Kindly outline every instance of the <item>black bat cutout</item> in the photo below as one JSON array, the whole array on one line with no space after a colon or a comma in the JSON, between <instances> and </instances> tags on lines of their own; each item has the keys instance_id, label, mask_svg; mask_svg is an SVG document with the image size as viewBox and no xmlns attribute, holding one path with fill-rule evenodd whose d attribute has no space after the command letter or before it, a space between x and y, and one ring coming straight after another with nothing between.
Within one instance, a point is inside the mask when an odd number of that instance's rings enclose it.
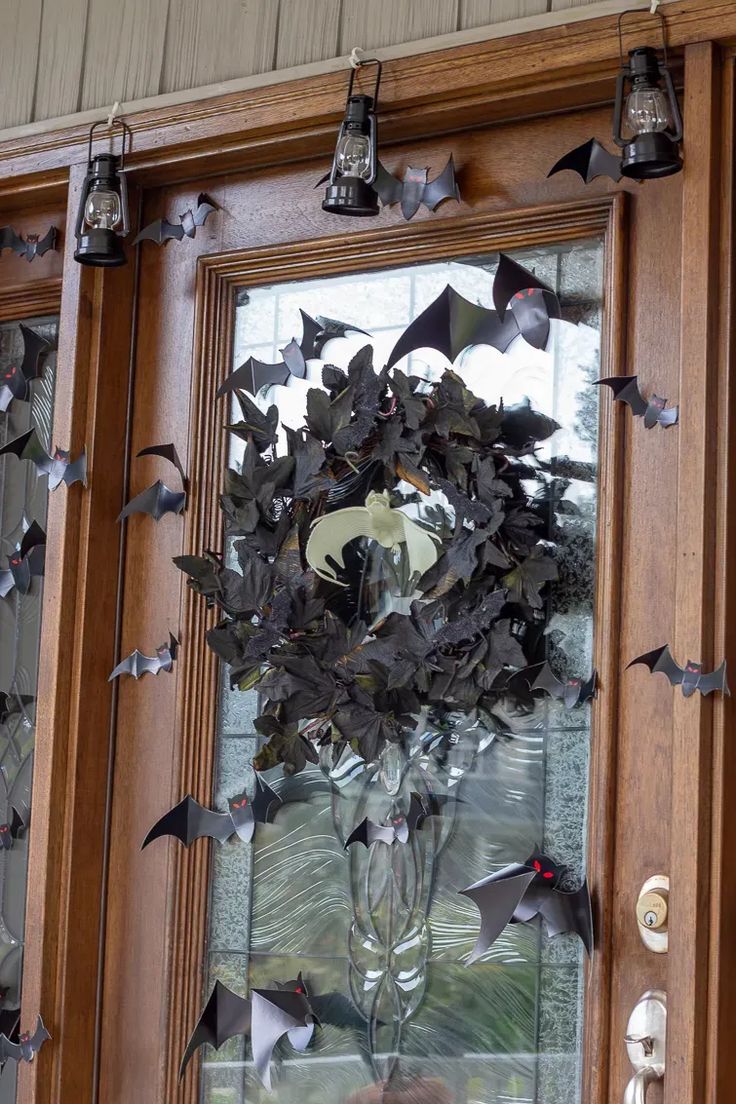
<instances>
[{"instance_id":1,"label":"black bat cutout","mask_svg":"<svg viewBox=\"0 0 736 1104\"><path fill-rule=\"evenodd\" d=\"M54 491L62 482L69 487L78 481L87 486L87 476L86 453L84 448L75 462L70 461L70 453L56 447L52 456L47 453L38 436L37 429L33 428L0 448L0 455L13 454L20 460L30 460L39 472L49 476L49 490Z\"/></svg>"},{"instance_id":2,"label":"black bat cutout","mask_svg":"<svg viewBox=\"0 0 736 1104\"><path fill-rule=\"evenodd\" d=\"M14 589L23 595L29 592L34 577L44 576L45 564L46 533L34 520L26 531L15 553L10 556L7 568L0 571L0 596L5 597Z\"/></svg>"},{"instance_id":3,"label":"black bat cutout","mask_svg":"<svg viewBox=\"0 0 736 1104\"><path fill-rule=\"evenodd\" d=\"M561 701L567 710L575 708L595 697L597 688L597 673L594 669L589 679L585 681L579 677L560 680L553 672L548 662L545 661L516 672L513 677L523 678L529 686L531 691L542 690L555 700Z\"/></svg>"},{"instance_id":4,"label":"black bat cutout","mask_svg":"<svg viewBox=\"0 0 736 1104\"><path fill-rule=\"evenodd\" d=\"M47 251L56 249L57 231L55 227L50 227L42 238L39 234L28 233L25 238L19 234L10 226L0 227L0 256L5 249L9 249L19 257L25 257L30 264L37 256L43 256Z\"/></svg>"},{"instance_id":5,"label":"black bat cutout","mask_svg":"<svg viewBox=\"0 0 736 1104\"><path fill-rule=\"evenodd\" d=\"M170 672L176 658L179 642L173 635L169 633L169 641L158 647L154 657L147 656L136 649L119 663L110 674L108 682L125 673L137 679L146 674L158 675L160 671Z\"/></svg>"},{"instance_id":6,"label":"black bat cutout","mask_svg":"<svg viewBox=\"0 0 736 1104\"><path fill-rule=\"evenodd\" d=\"M144 490L128 502L118 516L118 522L136 513L151 515L158 522L166 513L181 514L186 502L186 492L175 492L159 479L154 484Z\"/></svg>"},{"instance_id":7,"label":"black bat cutout","mask_svg":"<svg viewBox=\"0 0 736 1104\"><path fill-rule=\"evenodd\" d=\"M45 1041L52 1039L46 1028L40 1015L38 1015L35 1031L32 1035L28 1032L20 1033L17 1042L12 1041L4 1034L0 1034L0 1067L8 1060L31 1062Z\"/></svg>"},{"instance_id":8,"label":"black bat cutout","mask_svg":"<svg viewBox=\"0 0 736 1104\"><path fill-rule=\"evenodd\" d=\"M433 211L446 199L453 199L459 202L460 196L452 154L444 169L432 181L428 181L428 169L409 166L404 172L403 179L399 179L389 172L379 161L373 188L385 207L400 202L402 215L406 221L411 220L422 205Z\"/></svg>"},{"instance_id":9,"label":"black bat cutout","mask_svg":"<svg viewBox=\"0 0 736 1104\"><path fill-rule=\"evenodd\" d=\"M525 340L536 348L545 348L548 342L550 318L560 318L559 302L553 289L534 274L504 253L500 253L498 266L493 283L493 301L499 317L503 322L506 310L510 309Z\"/></svg>"},{"instance_id":10,"label":"black bat cutout","mask_svg":"<svg viewBox=\"0 0 736 1104\"><path fill-rule=\"evenodd\" d=\"M179 473L182 480L182 485L186 491L188 482L184 469L175 446L172 442L164 444L152 445L142 449L137 454L138 458L146 456L158 456L164 458L175 467Z\"/></svg>"},{"instance_id":11,"label":"black bat cutout","mask_svg":"<svg viewBox=\"0 0 736 1104\"><path fill-rule=\"evenodd\" d=\"M19 326L23 341L24 351L20 365L11 365L0 377L0 411L6 412L13 399L20 401L29 401L31 396L30 382L43 374L45 357L52 348L52 343L21 322Z\"/></svg>"},{"instance_id":12,"label":"black bat cutout","mask_svg":"<svg viewBox=\"0 0 736 1104\"><path fill-rule=\"evenodd\" d=\"M593 923L591 899L586 879L576 891L567 891L558 887L565 870L547 856L535 852L525 864L511 864L459 892L473 901L479 909L481 920L480 933L468 960L469 965L482 956L494 943L509 922L525 923L540 915L550 938L568 931L578 935L590 956L593 950Z\"/></svg>"},{"instance_id":13,"label":"black bat cutout","mask_svg":"<svg viewBox=\"0 0 736 1104\"><path fill-rule=\"evenodd\" d=\"M313 1014L320 1025L328 1024L358 1030L365 1027L366 1021L351 999L338 991L317 995L312 994L301 971L296 978L285 983L273 982L274 987L283 991L290 991L304 994L309 1001ZM378 1025L383 1026L384 1021L379 1020Z\"/></svg>"},{"instance_id":14,"label":"black bat cutout","mask_svg":"<svg viewBox=\"0 0 736 1104\"><path fill-rule=\"evenodd\" d=\"M690 697L696 690L705 696L716 690L730 697L730 692L727 682L727 667L725 659L717 669L707 674L703 673L702 664L688 660L684 668L679 666L673 658L667 644L634 659L627 665L627 669L637 664L642 664L648 667L651 673L664 673L673 686L681 685L683 696Z\"/></svg>"},{"instance_id":15,"label":"black bat cutout","mask_svg":"<svg viewBox=\"0 0 736 1104\"><path fill-rule=\"evenodd\" d=\"M35 700L33 696L0 691L0 725L7 723L10 717L17 715L21 715L24 711L26 706L32 704Z\"/></svg>"},{"instance_id":16,"label":"black bat cutout","mask_svg":"<svg viewBox=\"0 0 736 1104\"><path fill-rule=\"evenodd\" d=\"M326 343L331 339L344 337L349 333L357 333L367 336L371 336L368 332L355 325L320 315L313 318L300 308L300 314L302 319L303 333L302 341L299 346L303 355L307 359L319 358Z\"/></svg>"},{"instance_id":17,"label":"black bat cutout","mask_svg":"<svg viewBox=\"0 0 736 1104\"><path fill-rule=\"evenodd\" d=\"M208 837L224 843L236 834L243 842L249 842L253 837L256 823L271 823L283 802L266 781L256 774L256 790L252 801L244 791L228 800L228 811L223 813L211 810L203 806L190 795L186 795L179 803L160 818L149 831L142 845L142 850L155 839L171 835L188 848L197 838Z\"/></svg>"},{"instance_id":18,"label":"black bat cutout","mask_svg":"<svg viewBox=\"0 0 736 1104\"><path fill-rule=\"evenodd\" d=\"M195 237L197 228L202 226L210 215L221 208L207 193L200 193L197 202L197 206L194 212L190 209L180 216L180 223L172 223L164 218L157 219L143 228L131 244L136 245L145 240L150 240L159 245L166 244L169 240L174 239L181 241L185 236L191 239Z\"/></svg>"},{"instance_id":19,"label":"black bat cutout","mask_svg":"<svg viewBox=\"0 0 736 1104\"><path fill-rule=\"evenodd\" d=\"M367 848L377 841L390 845L397 841L403 844L407 843L412 832L420 830L427 818L440 815L449 798L444 795L429 794L425 796L413 791L410 796L410 805L407 814L395 813L388 825L379 825L367 818L360 822L347 838L344 847L346 851L353 843L361 843Z\"/></svg>"},{"instance_id":20,"label":"black bat cutout","mask_svg":"<svg viewBox=\"0 0 736 1104\"><path fill-rule=\"evenodd\" d=\"M4 850L11 850L16 839L22 838L25 832L26 827L26 823L15 808L16 807L10 806L11 816L10 822L0 823L0 847Z\"/></svg>"},{"instance_id":21,"label":"black bat cutout","mask_svg":"<svg viewBox=\"0 0 736 1104\"><path fill-rule=\"evenodd\" d=\"M597 139L592 138L570 151L557 161L547 174L548 178L557 173L567 170L577 172L586 185L598 176L607 176L617 184L622 178L621 166L622 162L620 157L610 153Z\"/></svg>"},{"instance_id":22,"label":"black bat cutout","mask_svg":"<svg viewBox=\"0 0 736 1104\"><path fill-rule=\"evenodd\" d=\"M605 385L611 387L614 401L624 402L630 406L634 417L643 417L645 428L650 429L657 425L666 428L677 424L679 416L679 406L667 407L666 400L654 394L647 400L642 397L639 387L637 375L609 377L594 381L595 385Z\"/></svg>"},{"instance_id":23,"label":"black bat cutout","mask_svg":"<svg viewBox=\"0 0 736 1104\"><path fill-rule=\"evenodd\" d=\"M305 992L277 988L252 990L250 998L241 997L217 981L189 1040L180 1067L180 1080L184 1077L187 1065L198 1048L207 1043L218 1049L230 1038L240 1035L250 1036L254 1063L258 1075L266 1090L271 1090L270 1066L273 1049L285 1034L298 1053L305 1051L313 1035L316 1018Z\"/></svg>"}]
</instances>

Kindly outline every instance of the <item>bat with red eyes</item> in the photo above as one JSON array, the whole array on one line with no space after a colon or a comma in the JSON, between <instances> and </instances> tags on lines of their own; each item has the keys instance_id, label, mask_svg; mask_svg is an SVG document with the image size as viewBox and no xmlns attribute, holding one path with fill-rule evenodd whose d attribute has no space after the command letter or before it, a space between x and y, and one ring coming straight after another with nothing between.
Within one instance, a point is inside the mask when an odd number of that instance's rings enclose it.
<instances>
[{"instance_id":1,"label":"bat with red eyes","mask_svg":"<svg viewBox=\"0 0 736 1104\"><path fill-rule=\"evenodd\" d=\"M86 487L87 479L86 452L83 450L75 461L70 461L70 453L56 447L52 456L47 453L38 436L37 429L33 428L14 439L0 449L0 455L14 454L20 460L30 460L39 472L49 476L49 490L55 490L62 482L68 486L80 481Z\"/></svg>"},{"instance_id":2,"label":"bat with red eyes","mask_svg":"<svg viewBox=\"0 0 736 1104\"><path fill-rule=\"evenodd\" d=\"M26 823L15 808L11 806L11 821L0 824L0 847L4 850L11 850L16 839L22 838L25 832L26 827Z\"/></svg>"},{"instance_id":3,"label":"bat with red eyes","mask_svg":"<svg viewBox=\"0 0 736 1104\"><path fill-rule=\"evenodd\" d=\"M44 576L45 563L46 533L34 520L26 531L16 551L9 557L7 567L0 571L0 596L5 597L14 589L23 595L29 592L34 577Z\"/></svg>"},{"instance_id":4,"label":"bat with red eyes","mask_svg":"<svg viewBox=\"0 0 736 1104\"><path fill-rule=\"evenodd\" d=\"M684 668L679 666L673 659L668 644L633 659L626 667L642 664L648 667L651 673L664 673L673 686L681 685L683 696L689 697L697 690L705 696L716 690L730 697L730 692L727 682L727 672L725 659L716 670L707 674L703 673L702 664L689 660Z\"/></svg>"},{"instance_id":5,"label":"bat with red eyes","mask_svg":"<svg viewBox=\"0 0 736 1104\"><path fill-rule=\"evenodd\" d=\"M626 376L610 377L594 381L596 385L605 385L610 387L613 393L614 401L624 402L630 406L634 417L643 417L645 428L650 429L657 425L666 428L677 424L679 416L679 406L667 407L666 400L654 394L647 400L642 396L638 384L638 376Z\"/></svg>"},{"instance_id":6,"label":"bat with red eyes","mask_svg":"<svg viewBox=\"0 0 736 1104\"><path fill-rule=\"evenodd\" d=\"M414 216L422 205L432 212L446 199L461 200L452 155L444 168L432 181L428 181L428 168L407 167L401 180L395 177L379 162L373 188L384 206L400 203L402 215L407 222Z\"/></svg>"},{"instance_id":7,"label":"bat with red eyes","mask_svg":"<svg viewBox=\"0 0 736 1104\"><path fill-rule=\"evenodd\" d=\"M517 676L524 679L528 684L531 691L542 690L554 699L562 702L565 708L569 710L581 705L595 696L597 685L597 673L594 669L590 677L586 682L579 678L571 678L563 681L556 676L547 662L543 662L529 667L517 672Z\"/></svg>"},{"instance_id":8,"label":"bat with red eyes","mask_svg":"<svg viewBox=\"0 0 736 1104\"><path fill-rule=\"evenodd\" d=\"M30 382L43 374L45 357L52 348L52 343L20 322L19 326L23 341L24 351L20 365L12 365L0 374L0 411L6 412L13 400L28 401L31 396Z\"/></svg>"},{"instance_id":9,"label":"bat with red eyes","mask_svg":"<svg viewBox=\"0 0 736 1104\"><path fill-rule=\"evenodd\" d=\"M4 249L9 249L18 256L25 257L29 263L33 261L37 255L42 257L47 251L56 249L57 233L56 227L50 227L42 238L39 234L28 233L25 238L19 234L10 226L0 227L0 255Z\"/></svg>"},{"instance_id":10,"label":"bat with red eyes","mask_svg":"<svg viewBox=\"0 0 736 1104\"><path fill-rule=\"evenodd\" d=\"M590 955L593 949L593 924L591 898L586 880L577 890L569 891L558 888L567 869L563 866L559 866L547 856L535 852L525 864L511 864L459 892L473 901L479 909L481 920L481 930L467 964L474 962L491 947L508 923L529 922L539 914L550 938L568 931L577 934Z\"/></svg>"},{"instance_id":11,"label":"bat with red eyes","mask_svg":"<svg viewBox=\"0 0 736 1104\"><path fill-rule=\"evenodd\" d=\"M46 1028L40 1015L37 1018L36 1028L33 1034L26 1032L19 1034L17 1042L12 1041L4 1034L0 1034L0 1068L7 1060L31 1062L45 1041L52 1039Z\"/></svg>"},{"instance_id":12,"label":"bat with red eyes","mask_svg":"<svg viewBox=\"0 0 736 1104\"><path fill-rule=\"evenodd\" d=\"M412 791L410 798L410 805L407 814L395 813L388 825L379 825L367 818L360 822L347 838L344 846L345 850L353 844L360 843L368 848L377 841L390 845L397 841L403 844L407 843L412 832L420 830L428 817L441 815L443 808L450 799L444 795L429 794L424 796Z\"/></svg>"},{"instance_id":13,"label":"bat with red eyes","mask_svg":"<svg viewBox=\"0 0 736 1104\"><path fill-rule=\"evenodd\" d=\"M243 842L249 842L253 837L256 823L271 823L283 803L278 794L256 773L256 791L252 801L244 792L229 799L227 812L221 813L204 807L190 795L186 795L179 803L160 818L148 833L142 845L142 849L158 838L171 835L188 847L197 839L203 837L212 838L224 843L236 834Z\"/></svg>"},{"instance_id":14,"label":"bat with red eyes","mask_svg":"<svg viewBox=\"0 0 736 1104\"><path fill-rule=\"evenodd\" d=\"M133 246L145 240L150 240L159 245L166 244L170 239L183 240L185 236L191 239L195 237L197 228L202 226L210 215L220 209L213 199L205 193L200 193L197 202L197 206L194 212L190 209L180 216L180 223L172 223L163 218L156 220L144 227L133 241Z\"/></svg>"},{"instance_id":15,"label":"bat with red eyes","mask_svg":"<svg viewBox=\"0 0 736 1104\"><path fill-rule=\"evenodd\" d=\"M622 176L621 170L622 162L621 158L610 153L596 138L592 138L570 151L557 161L547 175L549 177L562 171L569 170L577 173L586 185L598 176L607 176L616 183L620 181Z\"/></svg>"},{"instance_id":16,"label":"bat with red eyes","mask_svg":"<svg viewBox=\"0 0 736 1104\"><path fill-rule=\"evenodd\" d=\"M137 680L145 674L158 675L160 671L171 672L180 642L170 633L169 641L156 648L156 655L152 657L147 656L136 649L116 666L111 673L108 679L109 682L123 674L128 674Z\"/></svg>"}]
</instances>

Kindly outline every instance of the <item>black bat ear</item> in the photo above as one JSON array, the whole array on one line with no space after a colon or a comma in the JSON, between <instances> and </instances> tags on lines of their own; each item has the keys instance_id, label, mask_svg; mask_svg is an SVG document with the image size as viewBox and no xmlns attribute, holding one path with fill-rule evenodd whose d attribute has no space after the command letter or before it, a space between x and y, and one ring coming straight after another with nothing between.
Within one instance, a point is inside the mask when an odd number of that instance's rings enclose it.
<instances>
[{"instance_id":1,"label":"black bat ear","mask_svg":"<svg viewBox=\"0 0 736 1104\"><path fill-rule=\"evenodd\" d=\"M495 309L502 320L506 310L514 296L521 292L531 289L539 289L554 294L551 287L517 262L504 253L499 253L499 264L493 281L493 298Z\"/></svg>"}]
</instances>

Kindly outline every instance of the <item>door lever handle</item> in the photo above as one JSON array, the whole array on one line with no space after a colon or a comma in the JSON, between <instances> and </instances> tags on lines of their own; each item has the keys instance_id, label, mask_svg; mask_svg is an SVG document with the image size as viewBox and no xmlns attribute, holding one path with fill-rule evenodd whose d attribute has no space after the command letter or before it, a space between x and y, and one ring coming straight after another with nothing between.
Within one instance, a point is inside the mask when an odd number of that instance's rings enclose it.
<instances>
[{"instance_id":1,"label":"door lever handle","mask_svg":"<svg viewBox=\"0 0 736 1104\"><path fill-rule=\"evenodd\" d=\"M629 1059L634 1072L625 1090L624 1104L645 1104L646 1091L649 1084L664 1077L665 1069L667 1004L665 992L658 990L648 990L638 1000L630 1016L625 1037Z\"/></svg>"}]
</instances>

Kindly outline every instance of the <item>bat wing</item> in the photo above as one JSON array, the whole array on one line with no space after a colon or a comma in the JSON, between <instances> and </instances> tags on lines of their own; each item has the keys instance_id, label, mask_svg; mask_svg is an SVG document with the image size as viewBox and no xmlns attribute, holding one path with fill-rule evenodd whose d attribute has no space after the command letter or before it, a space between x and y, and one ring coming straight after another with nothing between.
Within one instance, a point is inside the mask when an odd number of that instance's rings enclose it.
<instances>
[{"instance_id":1,"label":"bat wing","mask_svg":"<svg viewBox=\"0 0 736 1104\"><path fill-rule=\"evenodd\" d=\"M273 1049L281 1038L286 1034L294 1048L301 1052L305 1051L312 1037L315 1023L309 1021L313 1015L309 1002L304 994L278 990L257 990L252 991L252 1010L251 1039L253 1059L257 1074L266 1089L271 1090L270 1066Z\"/></svg>"},{"instance_id":2,"label":"bat wing","mask_svg":"<svg viewBox=\"0 0 736 1104\"><path fill-rule=\"evenodd\" d=\"M389 368L396 364L401 358L418 349L425 348L435 348L453 362L466 347L477 344L488 344L503 352L520 332L517 322L510 313L502 322L495 310L482 307L467 300L448 285L434 302L409 325L394 347L386 364Z\"/></svg>"},{"instance_id":3,"label":"bat wing","mask_svg":"<svg viewBox=\"0 0 736 1104\"><path fill-rule=\"evenodd\" d=\"M197 207L193 215L194 226L202 226L210 215L219 209L219 205L206 193L200 193L198 197Z\"/></svg>"},{"instance_id":4,"label":"bat wing","mask_svg":"<svg viewBox=\"0 0 736 1104\"><path fill-rule=\"evenodd\" d=\"M37 241L35 251L38 255L43 256L47 252L54 249L56 245L57 233L56 227L51 226L43 237Z\"/></svg>"},{"instance_id":5,"label":"bat wing","mask_svg":"<svg viewBox=\"0 0 736 1104\"><path fill-rule=\"evenodd\" d=\"M47 340L30 328L20 323L20 331L23 339L24 351L21 367L21 373L26 381L38 378L43 374L43 359L52 347L52 343Z\"/></svg>"},{"instance_id":6,"label":"bat wing","mask_svg":"<svg viewBox=\"0 0 736 1104\"><path fill-rule=\"evenodd\" d=\"M597 672L594 668L590 678L587 682L581 683L576 704L580 705L590 700L596 696L598 676Z\"/></svg>"},{"instance_id":7,"label":"bat wing","mask_svg":"<svg viewBox=\"0 0 736 1104\"><path fill-rule=\"evenodd\" d=\"M20 547L20 556L25 559L28 556L36 549L45 547L46 543L46 534L39 524L34 520L26 531L22 539Z\"/></svg>"},{"instance_id":8,"label":"bat wing","mask_svg":"<svg viewBox=\"0 0 736 1104\"><path fill-rule=\"evenodd\" d=\"M389 206L401 201L404 187L403 181L398 179L386 169L380 161L378 161L376 176L372 186L384 206Z\"/></svg>"},{"instance_id":9,"label":"bat wing","mask_svg":"<svg viewBox=\"0 0 736 1104\"><path fill-rule=\"evenodd\" d=\"M347 838L344 847L346 851L353 843L361 843L367 848L369 847L368 832L369 820L366 818L360 822Z\"/></svg>"},{"instance_id":10,"label":"bat wing","mask_svg":"<svg viewBox=\"0 0 736 1104\"><path fill-rule=\"evenodd\" d=\"M179 514L183 511L186 499L186 492L174 492L159 479L155 483L128 502L118 517L118 521L137 513L147 514L151 516L157 521L167 513Z\"/></svg>"},{"instance_id":11,"label":"bat wing","mask_svg":"<svg viewBox=\"0 0 736 1104\"><path fill-rule=\"evenodd\" d=\"M77 482L81 482L83 486L87 486L87 464L86 451L82 450L79 457L74 461L66 465L63 473L62 480L66 486L70 486Z\"/></svg>"},{"instance_id":12,"label":"bat wing","mask_svg":"<svg viewBox=\"0 0 736 1104\"><path fill-rule=\"evenodd\" d=\"M288 380L291 371L285 362L273 363L262 362L250 356L241 366L228 376L218 389L217 397L239 390L243 390L255 396L262 387L279 384L284 385Z\"/></svg>"},{"instance_id":13,"label":"bat wing","mask_svg":"<svg viewBox=\"0 0 736 1104\"><path fill-rule=\"evenodd\" d=\"M515 296L531 289L542 290L554 295L553 289L533 273L504 253L499 253L499 264L493 282L493 302L499 317L503 320L507 308Z\"/></svg>"},{"instance_id":14,"label":"bat wing","mask_svg":"<svg viewBox=\"0 0 736 1104\"><path fill-rule=\"evenodd\" d=\"M642 396L638 386L638 376L628 376L610 377L595 381L596 385L605 385L610 387L613 393L614 400L626 403L631 407L634 416L643 416L647 410L647 403Z\"/></svg>"},{"instance_id":15,"label":"bat wing","mask_svg":"<svg viewBox=\"0 0 736 1104\"><path fill-rule=\"evenodd\" d=\"M321 1024L330 1024L341 1027L359 1030L365 1027L366 1021L350 998L339 992L332 992L317 996L308 997L312 1012Z\"/></svg>"},{"instance_id":16,"label":"bat wing","mask_svg":"<svg viewBox=\"0 0 736 1104\"><path fill-rule=\"evenodd\" d=\"M188 1064L197 1049L207 1042L217 1050L230 1038L239 1035L247 1035L251 1032L252 1016L252 1006L251 1001L236 994L221 983L217 981L190 1038L181 1062L179 1076L181 1081Z\"/></svg>"},{"instance_id":17,"label":"bat wing","mask_svg":"<svg viewBox=\"0 0 736 1104\"><path fill-rule=\"evenodd\" d=\"M22 1057L22 1049L19 1043L13 1042L4 1034L0 1034L0 1067L8 1060L20 1061Z\"/></svg>"},{"instance_id":18,"label":"bat wing","mask_svg":"<svg viewBox=\"0 0 736 1104\"><path fill-rule=\"evenodd\" d=\"M454 161L451 154L445 167L439 175L425 185L422 196L421 201L431 212L446 199L454 199L459 202L460 194L455 172Z\"/></svg>"},{"instance_id":19,"label":"bat wing","mask_svg":"<svg viewBox=\"0 0 736 1104\"><path fill-rule=\"evenodd\" d=\"M473 901L479 909L481 920L480 933L468 960L468 965L480 958L496 940L506 926L511 920L530 884L536 876L536 872L518 864L513 864L459 892Z\"/></svg>"},{"instance_id":20,"label":"bat wing","mask_svg":"<svg viewBox=\"0 0 736 1104\"><path fill-rule=\"evenodd\" d=\"M12 814L10 824L10 834L15 839L21 838L25 831L26 825L23 819L15 807L11 807Z\"/></svg>"},{"instance_id":21,"label":"bat wing","mask_svg":"<svg viewBox=\"0 0 736 1104\"><path fill-rule=\"evenodd\" d=\"M251 804L254 819L256 823L267 823L272 821L283 803L281 799L262 777L256 772L256 791Z\"/></svg>"},{"instance_id":22,"label":"bat wing","mask_svg":"<svg viewBox=\"0 0 736 1104\"><path fill-rule=\"evenodd\" d=\"M730 697L730 691L727 682L727 678L726 661L724 660L716 670L707 675L702 675L698 683L697 688L704 696L716 690L720 691Z\"/></svg>"},{"instance_id":23,"label":"bat wing","mask_svg":"<svg viewBox=\"0 0 736 1104\"><path fill-rule=\"evenodd\" d=\"M21 460L30 460L39 471L45 474L49 474L53 465L52 459L42 446L35 428L33 428L9 442L0 449L0 455L13 453Z\"/></svg>"},{"instance_id":24,"label":"bat wing","mask_svg":"<svg viewBox=\"0 0 736 1104\"><path fill-rule=\"evenodd\" d=\"M11 226L0 227L0 255L4 249L9 249L17 253L22 252L24 248L24 244L22 240Z\"/></svg>"},{"instance_id":25,"label":"bat wing","mask_svg":"<svg viewBox=\"0 0 736 1104\"><path fill-rule=\"evenodd\" d=\"M621 167L621 158L612 154L601 145L595 138L591 138L580 146L570 151L557 161L548 173L548 177L562 171L569 170L576 172L586 184L599 176L607 176L615 182L619 182L622 176Z\"/></svg>"},{"instance_id":26,"label":"bat wing","mask_svg":"<svg viewBox=\"0 0 736 1104\"><path fill-rule=\"evenodd\" d=\"M51 1036L46 1028L40 1015L38 1014L36 1028L30 1040L31 1049L33 1054L37 1053L45 1041L50 1040Z\"/></svg>"},{"instance_id":27,"label":"bat wing","mask_svg":"<svg viewBox=\"0 0 736 1104\"><path fill-rule=\"evenodd\" d=\"M300 310L302 320L303 334L299 347L302 356L307 359L320 357L325 344L333 338L343 337L349 332L371 336L368 332L353 324L343 322L323 316L319 316L315 319L302 310Z\"/></svg>"},{"instance_id":28,"label":"bat wing","mask_svg":"<svg viewBox=\"0 0 736 1104\"><path fill-rule=\"evenodd\" d=\"M108 681L126 673L137 679L146 673L157 674L161 668L161 662L158 656L152 657L147 656L136 649L116 666L109 676Z\"/></svg>"},{"instance_id":29,"label":"bat wing","mask_svg":"<svg viewBox=\"0 0 736 1104\"><path fill-rule=\"evenodd\" d=\"M166 444L154 445L144 448L137 453L137 457L141 457L151 455L159 456L170 462L177 470L181 477L183 486L186 488L187 480L182 464L175 446L172 442Z\"/></svg>"},{"instance_id":30,"label":"bat wing","mask_svg":"<svg viewBox=\"0 0 736 1104\"><path fill-rule=\"evenodd\" d=\"M141 230L132 243L134 245L140 244L143 240L150 240L160 245L173 238L180 240L184 237L184 229L180 223L174 224L163 218L159 218L149 224Z\"/></svg>"},{"instance_id":31,"label":"bat wing","mask_svg":"<svg viewBox=\"0 0 736 1104\"><path fill-rule=\"evenodd\" d=\"M532 679L527 678L531 690L543 690L551 697L556 700L562 699L564 692L564 684L559 680L550 667L549 663L545 662L528 669L529 673L537 672Z\"/></svg>"},{"instance_id":32,"label":"bat wing","mask_svg":"<svg viewBox=\"0 0 736 1104\"><path fill-rule=\"evenodd\" d=\"M450 799L445 795L431 793L425 796L413 791L410 798L410 805L406 820L409 830L420 830L426 820L430 817L442 815L442 811Z\"/></svg>"},{"instance_id":33,"label":"bat wing","mask_svg":"<svg viewBox=\"0 0 736 1104\"><path fill-rule=\"evenodd\" d=\"M651 673L664 673L672 685L679 685L683 682L684 670L674 660L670 652L669 646L666 645L644 654L634 659L627 665L627 669L633 665L642 664L647 666Z\"/></svg>"},{"instance_id":34,"label":"bat wing","mask_svg":"<svg viewBox=\"0 0 736 1104\"><path fill-rule=\"evenodd\" d=\"M587 880L575 892L567 892L555 889L539 892L538 912L545 924L548 935L552 937L567 932L572 932L578 935L582 941L588 954L593 954L593 928L592 905Z\"/></svg>"},{"instance_id":35,"label":"bat wing","mask_svg":"<svg viewBox=\"0 0 736 1104\"><path fill-rule=\"evenodd\" d=\"M213 838L223 843L234 834L234 826L228 813L218 813L203 806L190 795L186 795L179 803L161 817L149 831L141 847L143 849L156 839L166 836L174 836L188 848L196 839L203 837Z\"/></svg>"}]
</instances>

